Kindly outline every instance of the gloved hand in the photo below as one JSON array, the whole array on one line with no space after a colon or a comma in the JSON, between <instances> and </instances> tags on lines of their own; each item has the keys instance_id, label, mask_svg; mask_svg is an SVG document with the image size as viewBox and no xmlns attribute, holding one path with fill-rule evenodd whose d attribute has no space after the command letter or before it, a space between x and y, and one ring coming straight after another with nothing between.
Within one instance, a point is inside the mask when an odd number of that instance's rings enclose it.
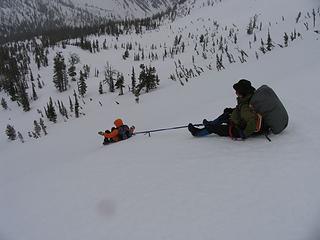
<instances>
[{"instance_id":1,"label":"gloved hand","mask_svg":"<svg viewBox=\"0 0 320 240\"><path fill-rule=\"evenodd\" d=\"M104 134L104 132L100 131L99 130L98 134L103 136Z\"/></svg>"},{"instance_id":2,"label":"gloved hand","mask_svg":"<svg viewBox=\"0 0 320 240\"><path fill-rule=\"evenodd\" d=\"M234 109L232 108L225 108L224 111L225 114L231 114L232 113Z\"/></svg>"},{"instance_id":3,"label":"gloved hand","mask_svg":"<svg viewBox=\"0 0 320 240\"><path fill-rule=\"evenodd\" d=\"M239 132L241 140L245 140L246 138L246 137L243 130L241 129L240 128Z\"/></svg>"}]
</instances>

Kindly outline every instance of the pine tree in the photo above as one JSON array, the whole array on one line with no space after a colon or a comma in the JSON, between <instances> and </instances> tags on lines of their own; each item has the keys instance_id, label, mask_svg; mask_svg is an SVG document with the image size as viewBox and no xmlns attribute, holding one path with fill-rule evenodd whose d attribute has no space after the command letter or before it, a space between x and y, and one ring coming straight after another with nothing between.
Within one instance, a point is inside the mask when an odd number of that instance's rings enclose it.
<instances>
[{"instance_id":1,"label":"pine tree","mask_svg":"<svg viewBox=\"0 0 320 240\"><path fill-rule=\"evenodd\" d=\"M34 79L32 72L30 74L30 79L33 83Z\"/></svg>"},{"instance_id":2,"label":"pine tree","mask_svg":"<svg viewBox=\"0 0 320 240\"><path fill-rule=\"evenodd\" d=\"M289 38L286 32L285 31L284 38L284 43L285 47L288 47L288 42Z\"/></svg>"},{"instance_id":3,"label":"pine tree","mask_svg":"<svg viewBox=\"0 0 320 240\"><path fill-rule=\"evenodd\" d=\"M32 81L32 91L33 93L32 98L35 102L38 98L37 94L35 90L35 85Z\"/></svg>"},{"instance_id":4,"label":"pine tree","mask_svg":"<svg viewBox=\"0 0 320 240\"><path fill-rule=\"evenodd\" d=\"M8 136L9 139L13 141L14 140L16 140L16 132L13 126L9 125L7 125L6 131L5 131L7 136Z\"/></svg>"},{"instance_id":5,"label":"pine tree","mask_svg":"<svg viewBox=\"0 0 320 240\"><path fill-rule=\"evenodd\" d=\"M73 103L70 96L69 95L69 100L70 112L73 112Z\"/></svg>"},{"instance_id":6,"label":"pine tree","mask_svg":"<svg viewBox=\"0 0 320 240\"><path fill-rule=\"evenodd\" d=\"M124 52L123 57L124 61L125 60L129 57L129 53L128 49Z\"/></svg>"},{"instance_id":7,"label":"pine tree","mask_svg":"<svg viewBox=\"0 0 320 240\"><path fill-rule=\"evenodd\" d=\"M85 94L86 93L87 87L85 80L85 77L83 73L82 72L81 70L80 73L80 77L78 85L78 89L79 93L83 98Z\"/></svg>"},{"instance_id":8,"label":"pine tree","mask_svg":"<svg viewBox=\"0 0 320 240\"><path fill-rule=\"evenodd\" d=\"M61 105L63 114L62 115L66 117L68 120L69 118L68 113L66 108L63 103L62 101Z\"/></svg>"},{"instance_id":9,"label":"pine tree","mask_svg":"<svg viewBox=\"0 0 320 240\"><path fill-rule=\"evenodd\" d=\"M58 106L59 112L62 116L63 114L63 112L61 104L59 100L56 102L58 102Z\"/></svg>"},{"instance_id":10,"label":"pine tree","mask_svg":"<svg viewBox=\"0 0 320 240\"><path fill-rule=\"evenodd\" d=\"M75 117L78 118L79 118L79 104L77 95L75 91L74 90L75 103L74 107L75 105L74 111L75 109Z\"/></svg>"},{"instance_id":11,"label":"pine tree","mask_svg":"<svg viewBox=\"0 0 320 240\"><path fill-rule=\"evenodd\" d=\"M53 81L55 85L56 88L61 92L65 91L67 90L68 80L66 70L66 65L64 61L64 58L61 53L57 53L54 59L54 72Z\"/></svg>"},{"instance_id":12,"label":"pine tree","mask_svg":"<svg viewBox=\"0 0 320 240\"><path fill-rule=\"evenodd\" d=\"M134 69L134 67L132 67L131 83L131 90L133 94L135 92L136 84L136 79Z\"/></svg>"},{"instance_id":13,"label":"pine tree","mask_svg":"<svg viewBox=\"0 0 320 240\"><path fill-rule=\"evenodd\" d=\"M267 47L265 48L269 51L271 51L274 46L272 43L272 40L270 35L270 31L268 29Z\"/></svg>"},{"instance_id":14,"label":"pine tree","mask_svg":"<svg viewBox=\"0 0 320 240\"><path fill-rule=\"evenodd\" d=\"M41 128L45 135L47 135L47 133L46 128L48 127L46 127L42 118L41 117L39 122L41 127Z\"/></svg>"},{"instance_id":15,"label":"pine tree","mask_svg":"<svg viewBox=\"0 0 320 240\"><path fill-rule=\"evenodd\" d=\"M3 97L1 100L1 104L4 109L7 110L8 108L8 106L6 101Z\"/></svg>"},{"instance_id":16,"label":"pine tree","mask_svg":"<svg viewBox=\"0 0 320 240\"><path fill-rule=\"evenodd\" d=\"M19 102L22 106L24 111L26 112L30 110L30 105L28 95L26 91L25 87L22 82L19 82L18 85L18 100Z\"/></svg>"},{"instance_id":17,"label":"pine tree","mask_svg":"<svg viewBox=\"0 0 320 240\"><path fill-rule=\"evenodd\" d=\"M38 88L41 89L42 89L42 85L41 84L40 79L36 80L38 81Z\"/></svg>"},{"instance_id":18,"label":"pine tree","mask_svg":"<svg viewBox=\"0 0 320 240\"><path fill-rule=\"evenodd\" d=\"M252 19L251 18L248 26L247 29L247 34L249 35L253 34L254 28L254 24Z\"/></svg>"},{"instance_id":19,"label":"pine tree","mask_svg":"<svg viewBox=\"0 0 320 240\"><path fill-rule=\"evenodd\" d=\"M103 86L101 81L100 80L99 87L99 94L103 94Z\"/></svg>"},{"instance_id":20,"label":"pine tree","mask_svg":"<svg viewBox=\"0 0 320 240\"><path fill-rule=\"evenodd\" d=\"M71 78L72 81L76 81L75 75L76 77L76 70L75 72L76 68L74 65L71 65L68 70L68 74Z\"/></svg>"},{"instance_id":21,"label":"pine tree","mask_svg":"<svg viewBox=\"0 0 320 240\"><path fill-rule=\"evenodd\" d=\"M57 120L57 116L52 100L52 99L50 96L49 103L47 106L47 116L49 120L50 121L54 122L55 124Z\"/></svg>"},{"instance_id":22,"label":"pine tree","mask_svg":"<svg viewBox=\"0 0 320 240\"><path fill-rule=\"evenodd\" d=\"M109 86L109 90L110 92L114 92L115 90L114 81L114 77L113 77L115 73L115 72L112 68L110 64L107 61L107 64L105 68L105 78L104 82L108 84Z\"/></svg>"},{"instance_id":23,"label":"pine tree","mask_svg":"<svg viewBox=\"0 0 320 240\"><path fill-rule=\"evenodd\" d=\"M40 137L34 132L32 132L32 134L33 138L38 139Z\"/></svg>"},{"instance_id":24,"label":"pine tree","mask_svg":"<svg viewBox=\"0 0 320 240\"><path fill-rule=\"evenodd\" d=\"M144 66L143 64L140 65L141 71L139 77L139 83L136 87L136 94L140 94L140 91L144 88L147 93L152 89L153 89L157 88L157 84L158 86L160 81L156 74L156 70L155 68L150 66L149 68Z\"/></svg>"},{"instance_id":25,"label":"pine tree","mask_svg":"<svg viewBox=\"0 0 320 240\"><path fill-rule=\"evenodd\" d=\"M83 73L85 78L87 79L89 77L90 73L90 68L87 64L83 66Z\"/></svg>"},{"instance_id":26,"label":"pine tree","mask_svg":"<svg viewBox=\"0 0 320 240\"><path fill-rule=\"evenodd\" d=\"M124 78L122 74L118 74L117 80L115 85L117 89L120 89L120 91L119 95L123 95L124 93L123 94L124 82Z\"/></svg>"},{"instance_id":27,"label":"pine tree","mask_svg":"<svg viewBox=\"0 0 320 240\"><path fill-rule=\"evenodd\" d=\"M78 64L80 61L80 59L78 55L74 53L71 53L68 62L69 60L69 64L72 65Z\"/></svg>"},{"instance_id":28,"label":"pine tree","mask_svg":"<svg viewBox=\"0 0 320 240\"><path fill-rule=\"evenodd\" d=\"M21 133L19 132L18 131L18 136L19 140L23 143L25 142L23 137Z\"/></svg>"},{"instance_id":29,"label":"pine tree","mask_svg":"<svg viewBox=\"0 0 320 240\"><path fill-rule=\"evenodd\" d=\"M37 121L35 119L34 122L34 131L39 138L41 136L40 131L41 133L41 128Z\"/></svg>"}]
</instances>

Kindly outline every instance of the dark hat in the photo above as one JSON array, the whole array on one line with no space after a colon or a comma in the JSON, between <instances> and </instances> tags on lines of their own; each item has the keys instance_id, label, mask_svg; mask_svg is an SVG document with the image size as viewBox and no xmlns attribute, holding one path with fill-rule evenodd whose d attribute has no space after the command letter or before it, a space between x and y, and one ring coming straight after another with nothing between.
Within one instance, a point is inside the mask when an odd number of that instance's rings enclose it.
<instances>
[{"instance_id":1,"label":"dark hat","mask_svg":"<svg viewBox=\"0 0 320 240\"><path fill-rule=\"evenodd\" d=\"M253 94L256 89L255 88L251 86L251 82L245 79L242 79L237 82L239 83L234 84L233 87L235 91L239 94L243 96L247 96L248 95Z\"/></svg>"}]
</instances>

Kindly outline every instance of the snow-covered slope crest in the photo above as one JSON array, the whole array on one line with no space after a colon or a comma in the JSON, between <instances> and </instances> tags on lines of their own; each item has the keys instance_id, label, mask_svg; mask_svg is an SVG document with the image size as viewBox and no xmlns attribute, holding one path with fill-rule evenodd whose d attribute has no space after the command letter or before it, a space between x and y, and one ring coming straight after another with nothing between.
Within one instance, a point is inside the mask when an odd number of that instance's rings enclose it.
<instances>
[{"instance_id":1,"label":"snow-covered slope crest","mask_svg":"<svg viewBox=\"0 0 320 240\"><path fill-rule=\"evenodd\" d=\"M26 1L20 0L3 0L0 4L0 38L10 34L15 34L38 30L40 32L65 26L80 26L89 25L98 20L101 16L93 13L86 9L75 6L71 0L30 0ZM111 18L111 15L107 16Z\"/></svg>"},{"instance_id":2,"label":"snow-covered slope crest","mask_svg":"<svg viewBox=\"0 0 320 240\"><path fill-rule=\"evenodd\" d=\"M131 18L142 18L163 11L177 3L177 1L175 0L116 0L77 0L72 0L74 4L93 12L97 12L103 16L104 11L106 13L112 13L114 17L118 19Z\"/></svg>"},{"instance_id":3,"label":"snow-covered slope crest","mask_svg":"<svg viewBox=\"0 0 320 240\"><path fill-rule=\"evenodd\" d=\"M100 52L91 53L74 46L58 47L49 50L49 67L38 70L36 64L31 65L34 76L40 75L44 85L42 89L36 88L39 99L31 102L32 111L25 113L1 91L0 97L7 99L9 110L0 109L0 240L71 240L103 239L120 240L164 240L212 240L268 240L272 239L291 240L319 240L320 202L319 182L320 178L320 130L317 124L320 118L319 88L320 64L320 21L318 1L285 0L281 1L245 0L222 0L211 6L196 5L187 16L151 32L114 37L110 36L90 36L88 40L100 42ZM125 123L136 126L137 131L151 129L184 125L190 122L201 122L203 118L211 119L218 115L225 107L234 106L236 102L232 85L241 78L248 78L256 87L266 83L275 90L288 110L290 117L289 127L280 135L271 135L271 144L263 137L251 138L245 141L237 141L212 135L204 138L194 138L185 129L155 133L150 136L138 135L126 141L103 147L97 131L111 128L115 118L122 117ZM37 139L27 137L27 131L33 131L33 121L41 116L36 109L43 109L50 97L68 104L68 98L77 88L76 82L71 82L68 91L61 93L56 91L52 82L53 58L60 50L67 60L72 52L78 54L81 60L76 66L78 74L85 63L91 66L87 92L81 104L83 115L79 118L64 119L59 115L58 123L54 124L46 120L48 135ZM126 86L130 86L132 66L138 72L140 64L155 66L160 78L160 88L140 96L139 105L126 87L124 97L114 93L98 94L99 83L103 80L106 61L123 74L126 81ZM18 141L10 142L3 133L7 124L15 125L16 130L20 130L27 141L23 144ZM171 74L179 75L183 68L193 68L194 64L199 72L196 77L180 78L184 85L168 79ZM247 35L248 24L255 14L259 15L259 23L263 23L261 30L255 29L253 34ZM237 62L229 63L226 53L219 49L221 36L224 50L227 42L229 51ZM216 55L223 56L224 69L216 71ZM266 51L266 41L269 30L274 44L271 51ZM145 60L133 61L134 55L143 51L138 48L144 49ZM124 59L125 45L133 43L128 58ZM285 31L290 36L286 47L283 39ZM314 27L312 17L313 8L317 16ZM171 58L169 49L179 50ZM94 71L99 69L100 75L95 78ZM152 60L152 54L157 54L160 58ZM237 11L229 14L233 6ZM101 45L106 39L106 49ZM241 49L249 56L241 55ZM230 29L233 37L228 38ZM180 51L184 42L184 52ZM166 50L168 57L163 57Z\"/></svg>"},{"instance_id":4,"label":"snow-covered slope crest","mask_svg":"<svg viewBox=\"0 0 320 240\"><path fill-rule=\"evenodd\" d=\"M29 28L30 30L39 29L39 31L46 30L63 26L77 26L90 25L96 22L100 19L111 19L140 18L152 15L167 9L175 4L175 0L149 0L145 1L135 0L108 0L104 1L98 0L93 1L85 0L51 0L30 0L26 1L22 0L2 0L0 3L0 37L17 32L20 32Z\"/></svg>"}]
</instances>

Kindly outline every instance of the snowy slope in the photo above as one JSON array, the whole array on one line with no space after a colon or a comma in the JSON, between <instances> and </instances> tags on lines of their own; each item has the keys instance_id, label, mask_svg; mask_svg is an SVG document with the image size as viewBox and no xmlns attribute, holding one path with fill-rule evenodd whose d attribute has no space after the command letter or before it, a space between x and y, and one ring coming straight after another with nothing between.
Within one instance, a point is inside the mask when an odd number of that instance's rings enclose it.
<instances>
[{"instance_id":1,"label":"snowy slope","mask_svg":"<svg viewBox=\"0 0 320 240\"><path fill-rule=\"evenodd\" d=\"M174 5L178 1L172 0L150 0L146 1L136 0L76 0L78 1L73 1L75 5L78 5L83 8L87 8L89 10L94 12L98 12L103 15L103 12L108 13L112 13L114 17L118 18L122 18L125 16L129 18L135 18L149 16L158 12L164 11L169 7Z\"/></svg>"},{"instance_id":2,"label":"snowy slope","mask_svg":"<svg viewBox=\"0 0 320 240\"><path fill-rule=\"evenodd\" d=\"M31 27L36 28L40 26L45 27L51 26L60 27L63 25L72 26L78 26L89 25L100 19L114 19L135 18L139 18L152 15L165 10L169 7L177 3L173 0L150 0L146 1L134 0L79 0L75 1L69 0L54 0L50 1L46 0L31 0L27 1L19 0L2 0L0 3L0 31L1 29L0 36L10 33L21 31L27 27Z\"/></svg>"},{"instance_id":3,"label":"snowy slope","mask_svg":"<svg viewBox=\"0 0 320 240\"><path fill-rule=\"evenodd\" d=\"M119 36L118 44L136 40L148 50L153 42L158 48L159 60L150 62L156 68L161 80L159 89L140 96L140 103L136 104L132 95L126 91L124 96L112 94L97 95L98 84L104 77L95 78L92 72L88 84L88 92L82 105L85 116L65 122L60 118L57 124L47 122L49 135L36 140L26 137L34 120L40 118L35 109L42 109L50 97L66 101L73 94L73 89L61 94L55 92L52 81L52 61L48 68L40 70L41 79L46 82L46 87L38 92L40 99L32 103L32 112L25 113L13 103L8 101L11 111L0 110L0 129L4 130L7 124L11 124L25 136L27 143L9 142L4 134L0 134L0 240L109 239L214 239L227 240L234 239L267 240L271 239L292 240L319 240L320 194L317 189L320 174L319 147L320 130L317 123L320 116L318 96L320 68L319 35L313 31L320 29L319 16L316 27L307 31L303 23L310 22L306 13L320 7L317 1L279 1L246 0L240 5L236 0L225 0L210 7L197 3L189 15L165 26L154 32L138 35ZM290 124L283 134L272 137L271 144L263 137L249 139L244 142L213 136L194 138L185 130L162 132L149 136L138 135L126 141L108 146L101 146L102 138L95 132L111 127L115 117L122 117L126 123L135 125L138 131L148 129L176 126L213 118L227 106L235 106L235 96L231 85L241 78L247 78L256 86L266 83L275 89L289 112ZM224 27L232 28L233 24L237 25L238 44L228 46L238 62L231 64L224 58L226 69L218 72L215 68L215 55L207 51L208 59L202 59L201 46L196 47L200 54L196 56L194 48L200 34L206 34L206 30L216 33L219 39L220 34L229 35ZM124 73L128 85L132 66L138 70L139 62L133 62L133 50L128 61L122 59L123 49L111 49L92 54L69 45L66 49L50 50L50 59L60 50L67 57L72 52L79 54L81 61L76 70L89 63L93 72L95 67L102 73L107 60L118 70ZM175 73L175 64L180 60L185 67L192 66L191 55L195 55L195 64L205 70L197 77L190 79L182 85L169 79L169 75ZM276 46L272 51L265 54L259 53L260 37L265 40L269 28L274 42L283 44L283 33L295 29L303 35L285 47ZM182 34L187 47L185 52L163 61L161 55L165 42L168 47L172 45L176 34ZM245 30L249 21L256 13L263 22L263 30L256 32L258 40L255 44ZM248 54L247 62L242 64L238 59L237 48L245 50ZM107 39L110 46L116 43L116 38L101 36L99 42ZM296 17L301 10L303 16L300 24L296 24ZM213 20L217 21L220 27L216 32ZM0 97L10 98L0 91ZM189 32L194 35L193 39L187 37ZM248 45L248 40L252 41L252 49ZM260 59L254 58L257 50ZM211 62L213 70L207 68Z\"/></svg>"}]
</instances>

